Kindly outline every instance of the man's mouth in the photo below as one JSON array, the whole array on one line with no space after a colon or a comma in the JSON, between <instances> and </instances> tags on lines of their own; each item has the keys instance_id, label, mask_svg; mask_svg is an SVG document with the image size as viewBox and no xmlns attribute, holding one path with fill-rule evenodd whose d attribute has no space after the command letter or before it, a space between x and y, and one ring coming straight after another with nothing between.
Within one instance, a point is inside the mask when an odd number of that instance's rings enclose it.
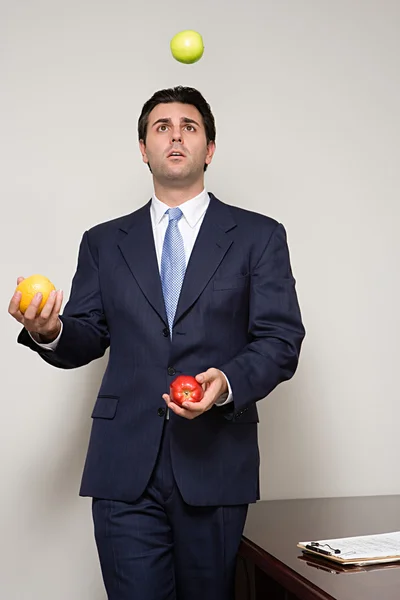
<instances>
[{"instance_id":1,"label":"man's mouth","mask_svg":"<svg viewBox=\"0 0 400 600\"><path fill-rule=\"evenodd\" d=\"M181 152L179 151L173 151L168 154L168 158L181 158L186 156Z\"/></svg>"}]
</instances>

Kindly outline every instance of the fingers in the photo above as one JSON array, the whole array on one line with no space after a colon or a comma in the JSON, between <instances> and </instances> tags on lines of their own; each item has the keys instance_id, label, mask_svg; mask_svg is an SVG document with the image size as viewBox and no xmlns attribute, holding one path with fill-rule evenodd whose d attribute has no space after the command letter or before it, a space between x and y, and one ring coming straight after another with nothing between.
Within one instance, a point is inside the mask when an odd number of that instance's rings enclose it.
<instances>
[{"instance_id":1,"label":"fingers","mask_svg":"<svg viewBox=\"0 0 400 600\"><path fill-rule=\"evenodd\" d=\"M11 299L8 309L9 314L25 327L28 331L35 332L46 335L47 333L55 331L59 328L59 315L63 300L63 290L53 290L50 294L39 315L38 310L42 301L42 293L36 294L26 309L24 314L19 310L22 294L21 292L15 292ZM19 276L17 280L18 283L25 278Z\"/></svg>"},{"instance_id":2,"label":"fingers","mask_svg":"<svg viewBox=\"0 0 400 600\"><path fill-rule=\"evenodd\" d=\"M195 416L207 411L212 407L213 403L213 399L214 395L211 397L205 395L200 402L187 402L183 403L184 409Z\"/></svg>"},{"instance_id":3,"label":"fingers","mask_svg":"<svg viewBox=\"0 0 400 600\"><path fill-rule=\"evenodd\" d=\"M190 420L194 418L200 414L199 412L195 414L185 408L182 407L171 401L169 395L165 394L162 396L166 403L170 411L174 412L175 414L179 416Z\"/></svg>"},{"instance_id":4,"label":"fingers","mask_svg":"<svg viewBox=\"0 0 400 600\"><path fill-rule=\"evenodd\" d=\"M165 393L162 397L171 411L180 416L185 416L185 414L183 410L176 404L171 400L169 395Z\"/></svg>"},{"instance_id":5,"label":"fingers","mask_svg":"<svg viewBox=\"0 0 400 600\"><path fill-rule=\"evenodd\" d=\"M41 293L37 293L33 298L25 311L24 316L24 322L28 324L32 324L37 315L38 310L42 300L42 295Z\"/></svg>"},{"instance_id":6,"label":"fingers","mask_svg":"<svg viewBox=\"0 0 400 600\"><path fill-rule=\"evenodd\" d=\"M217 377L219 373L218 369L214 368L210 368L205 372L200 373L195 377L198 382L202 384L207 383L212 381Z\"/></svg>"},{"instance_id":7,"label":"fingers","mask_svg":"<svg viewBox=\"0 0 400 600\"><path fill-rule=\"evenodd\" d=\"M48 299L41 312L37 317L37 321L39 329L39 331L45 335L51 331L54 331L57 327L57 323L62 300L62 292L53 290L50 294Z\"/></svg>"},{"instance_id":8,"label":"fingers","mask_svg":"<svg viewBox=\"0 0 400 600\"><path fill-rule=\"evenodd\" d=\"M38 316L38 320L42 322L44 322L48 321L50 317L53 310L56 298L56 292L53 290L49 295L49 296L41 311L40 316Z\"/></svg>"},{"instance_id":9,"label":"fingers","mask_svg":"<svg viewBox=\"0 0 400 600\"><path fill-rule=\"evenodd\" d=\"M60 313L63 300L63 290L58 290L53 311L53 315L57 316L57 319Z\"/></svg>"},{"instance_id":10,"label":"fingers","mask_svg":"<svg viewBox=\"0 0 400 600\"><path fill-rule=\"evenodd\" d=\"M179 416L183 417L190 420L195 418L207 411L211 409L213 403L208 400L204 401L204 399L199 402L186 402L181 406L172 401L168 395L165 394L162 396L170 410Z\"/></svg>"},{"instance_id":11,"label":"fingers","mask_svg":"<svg viewBox=\"0 0 400 600\"><path fill-rule=\"evenodd\" d=\"M206 373L200 373L195 376L195 378L198 382L204 386L206 382Z\"/></svg>"},{"instance_id":12,"label":"fingers","mask_svg":"<svg viewBox=\"0 0 400 600\"><path fill-rule=\"evenodd\" d=\"M22 323L24 318L24 317L19 308L21 300L22 292L16 291L12 297L8 307L8 311L10 315L14 317L18 322ZM17 278L17 286L25 279L21 276Z\"/></svg>"},{"instance_id":13,"label":"fingers","mask_svg":"<svg viewBox=\"0 0 400 600\"><path fill-rule=\"evenodd\" d=\"M196 375L196 380L202 385L204 392L204 396L200 402L185 402L180 406L171 401L170 397L167 393L162 396L171 411L178 415L188 419L192 419L211 409L212 407L223 391L225 383L225 379L221 372L215 368L211 368L204 372Z\"/></svg>"},{"instance_id":14,"label":"fingers","mask_svg":"<svg viewBox=\"0 0 400 600\"><path fill-rule=\"evenodd\" d=\"M49 321L56 321L60 312L63 298L63 293L61 289L57 291L53 290L50 294L38 318L39 324L42 325Z\"/></svg>"},{"instance_id":15,"label":"fingers","mask_svg":"<svg viewBox=\"0 0 400 600\"><path fill-rule=\"evenodd\" d=\"M41 312L37 317L37 320L39 327L43 327L47 326L51 329L55 329L54 328L58 319L61 308L63 297L63 293L61 289L57 291L53 290L50 294L48 299L45 304Z\"/></svg>"},{"instance_id":16,"label":"fingers","mask_svg":"<svg viewBox=\"0 0 400 600\"><path fill-rule=\"evenodd\" d=\"M15 318L18 322L22 323L23 319L23 316L19 309L21 299L22 295L21 292L15 292L10 301L8 309L9 314Z\"/></svg>"}]
</instances>

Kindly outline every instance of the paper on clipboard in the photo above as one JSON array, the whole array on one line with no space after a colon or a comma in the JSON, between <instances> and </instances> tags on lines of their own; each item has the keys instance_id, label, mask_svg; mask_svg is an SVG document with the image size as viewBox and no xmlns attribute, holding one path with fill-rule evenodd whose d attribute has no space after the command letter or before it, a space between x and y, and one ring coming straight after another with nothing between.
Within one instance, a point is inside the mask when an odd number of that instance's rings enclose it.
<instances>
[{"instance_id":1,"label":"paper on clipboard","mask_svg":"<svg viewBox=\"0 0 400 600\"><path fill-rule=\"evenodd\" d=\"M321 550L325 558L341 563L354 564L377 564L385 562L391 562L400 561L400 531L380 534L325 540L319 540L316 542L299 542L298 547L305 551L321 556ZM335 554L335 550L341 551ZM312 545L318 543L313 547Z\"/></svg>"}]
</instances>

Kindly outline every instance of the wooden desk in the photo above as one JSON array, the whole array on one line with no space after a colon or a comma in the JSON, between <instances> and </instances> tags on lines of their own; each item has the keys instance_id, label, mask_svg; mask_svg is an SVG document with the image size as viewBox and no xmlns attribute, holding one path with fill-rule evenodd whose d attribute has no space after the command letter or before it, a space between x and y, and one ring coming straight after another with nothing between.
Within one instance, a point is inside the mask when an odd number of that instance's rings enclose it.
<instances>
[{"instance_id":1,"label":"wooden desk","mask_svg":"<svg viewBox=\"0 0 400 600\"><path fill-rule=\"evenodd\" d=\"M248 516L238 557L236 583L236 600L400 600L400 566L371 566L362 568L338 568L324 560L305 559L300 549L296 547L297 542L304 541L381 533L400 530L400 495L365 497L272 501L263 501L250 506Z\"/></svg>"}]
</instances>

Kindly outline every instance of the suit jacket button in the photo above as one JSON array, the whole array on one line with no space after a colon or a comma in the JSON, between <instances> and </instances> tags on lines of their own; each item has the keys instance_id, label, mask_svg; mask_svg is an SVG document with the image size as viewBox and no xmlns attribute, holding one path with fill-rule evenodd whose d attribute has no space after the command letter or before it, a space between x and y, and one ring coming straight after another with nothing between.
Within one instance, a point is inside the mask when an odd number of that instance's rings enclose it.
<instances>
[{"instance_id":1,"label":"suit jacket button","mask_svg":"<svg viewBox=\"0 0 400 600\"><path fill-rule=\"evenodd\" d=\"M158 408L157 412L158 416L162 417L164 416L166 411L165 408L160 408L162 407Z\"/></svg>"},{"instance_id":2,"label":"suit jacket button","mask_svg":"<svg viewBox=\"0 0 400 600\"><path fill-rule=\"evenodd\" d=\"M168 367L167 371L170 376L172 376L176 374L176 370L172 367Z\"/></svg>"},{"instance_id":3,"label":"suit jacket button","mask_svg":"<svg viewBox=\"0 0 400 600\"><path fill-rule=\"evenodd\" d=\"M163 332L163 336L165 337L168 337L169 335L169 330L168 328L164 328L162 334Z\"/></svg>"}]
</instances>

